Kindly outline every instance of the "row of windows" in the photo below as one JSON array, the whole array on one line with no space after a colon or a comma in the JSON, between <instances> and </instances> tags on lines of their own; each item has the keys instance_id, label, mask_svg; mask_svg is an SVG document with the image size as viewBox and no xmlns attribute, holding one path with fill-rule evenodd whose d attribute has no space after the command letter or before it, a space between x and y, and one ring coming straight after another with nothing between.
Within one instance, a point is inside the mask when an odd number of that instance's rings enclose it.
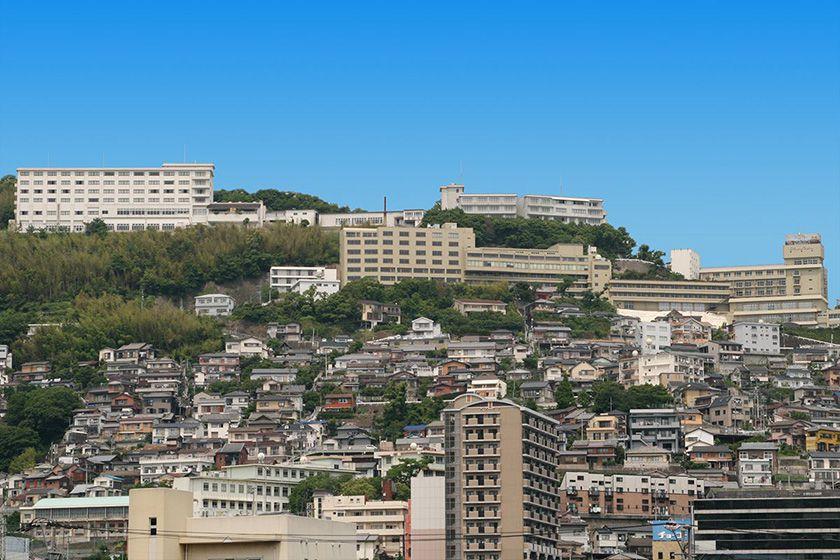
<instances>
[{"instance_id":1,"label":"row of windows","mask_svg":"<svg viewBox=\"0 0 840 560\"><path fill-rule=\"evenodd\" d=\"M144 198L136 198L122 197L116 198L108 197L101 198L73 198L72 202L76 204L91 203L101 203L105 204L122 203L176 203L175 197L153 198L146 199ZM70 204L72 199L68 197L59 198L49 197L45 199L41 198L36 198L31 200L32 204L55 203L61 203ZM177 199L177 203L183 203L187 204L191 202L190 197L182 197ZM27 198L18 200L20 204L27 204L31 201Z\"/></svg>"},{"instance_id":2,"label":"row of windows","mask_svg":"<svg viewBox=\"0 0 840 560\"><path fill-rule=\"evenodd\" d=\"M104 180L100 182L99 180L90 180L86 181L82 180L59 180L48 180L45 182L42 180L36 180L32 181L26 180L21 180L18 186L28 186L57 185L68 186L72 184L80 186L98 186L102 185L109 186L115 185L124 186L132 185L137 186L172 185L176 184L175 180L164 180L162 183L158 180L141 181L117 180ZM185 186L190 185L190 180L178 180L177 184ZM195 185L205 185L206 181L196 181Z\"/></svg>"},{"instance_id":3,"label":"row of windows","mask_svg":"<svg viewBox=\"0 0 840 560\"><path fill-rule=\"evenodd\" d=\"M135 189L132 191L129 189L119 189L107 188L101 190L102 194L129 194L133 192L133 194L146 194L145 189ZM86 191L83 189L74 189L72 193L78 195L91 194L99 194L101 189L95 188L91 188ZM33 189L31 194L44 194L43 189ZM160 194L160 189L149 189L148 194ZM163 189L163 193L168 194L174 194L176 189ZM190 189L178 189L179 194L189 194ZM18 194L29 194L29 189L20 189ZM58 194L56 189L47 189L47 194ZM61 189L61 194L71 194L70 189ZM21 202L26 199L20 199Z\"/></svg>"},{"instance_id":4,"label":"row of windows","mask_svg":"<svg viewBox=\"0 0 840 560\"><path fill-rule=\"evenodd\" d=\"M164 176L189 176L192 174L201 177L206 176L207 172L199 170L193 171L184 170L180 171L132 171L59 171L30 171L24 170L19 173L20 176L73 176L79 177L82 176L96 177L101 176L159 176L162 174Z\"/></svg>"}]
</instances>

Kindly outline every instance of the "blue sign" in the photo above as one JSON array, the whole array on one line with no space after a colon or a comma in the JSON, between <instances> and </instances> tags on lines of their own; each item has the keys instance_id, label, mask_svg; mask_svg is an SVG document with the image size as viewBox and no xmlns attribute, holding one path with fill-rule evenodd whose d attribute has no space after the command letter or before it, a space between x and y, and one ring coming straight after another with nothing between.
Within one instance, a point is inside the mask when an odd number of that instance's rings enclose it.
<instances>
[{"instance_id":1,"label":"blue sign","mask_svg":"<svg viewBox=\"0 0 840 560\"><path fill-rule=\"evenodd\" d=\"M691 525L691 519L675 519L673 520L658 520L652 521L652 537L653 541L676 541L687 542L689 539L689 533Z\"/></svg>"}]
</instances>

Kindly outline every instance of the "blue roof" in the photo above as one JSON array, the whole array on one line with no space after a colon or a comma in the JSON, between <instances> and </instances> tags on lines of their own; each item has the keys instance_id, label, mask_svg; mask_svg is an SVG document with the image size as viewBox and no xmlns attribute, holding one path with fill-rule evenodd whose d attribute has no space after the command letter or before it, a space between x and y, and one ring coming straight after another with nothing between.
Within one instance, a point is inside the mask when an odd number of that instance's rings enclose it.
<instances>
[{"instance_id":1,"label":"blue roof","mask_svg":"<svg viewBox=\"0 0 840 560\"><path fill-rule=\"evenodd\" d=\"M422 431L428 428L426 424L419 424L417 425L408 425L404 427L404 431Z\"/></svg>"}]
</instances>

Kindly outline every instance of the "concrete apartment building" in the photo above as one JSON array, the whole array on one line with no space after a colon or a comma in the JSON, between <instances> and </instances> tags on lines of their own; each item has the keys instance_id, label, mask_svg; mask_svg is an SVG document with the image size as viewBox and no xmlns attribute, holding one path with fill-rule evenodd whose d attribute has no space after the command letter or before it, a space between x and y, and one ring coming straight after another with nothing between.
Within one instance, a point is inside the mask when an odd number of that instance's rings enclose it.
<instances>
[{"instance_id":1,"label":"concrete apartment building","mask_svg":"<svg viewBox=\"0 0 840 560\"><path fill-rule=\"evenodd\" d=\"M630 440L630 448L634 449L646 446L654 446L659 447L673 454L683 452L683 439L679 415L675 409L631 409L629 414L628 433Z\"/></svg>"},{"instance_id":2,"label":"concrete apartment building","mask_svg":"<svg viewBox=\"0 0 840 560\"><path fill-rule=\"evenodd\" d=\"M611 279L604 296L618 308L643 311L666 311L677 310L683 312L699 312L712 311L720 313L727 313L730 290L729 283L694 280L643 280Z\"/></svg>"},{"instance_id":3,"label":"concrete apartment building","mask_svg":"<svg viewBox=\"0 0 840 560\"><path fill-rule=\"evenodd\" d=\"M758 490L713 490L709 497L695 501L692 523L695 527L693 538L695 545L694 558L729 560L774 560L778 559L819 560L837 559L840 555L840 532L837 521L840 516L840 492L833 490L815 490L799 491L762 489Z\"/></svg>"},{"instance_id":4,"label":"concrete apartment building","mask_svg":"<svg viewBox=\"0 0 840 560\"><path fill-rule=\"evenodd\" d=\"M114 231L133 231L147 229L169 230L210 221L208 207L213 201L214 164L164 163L160 168L19 168L16 188L15 225L19 231L36 230L49 230L84 231L85 224L100 218Z\"/></svg>"},{"instance_id":5,"label":"concrete apartment building","mask_svg":"<svg viewBox=\"0 0 840 560\"><path fill-rule=\"evenodd\" d=\"M703 376L705 368L705 360L703 356L697 353L681 352L667 350L653 354L643 354L639 356L637 384L642 385L646 384L667 386L699 381Z\"/></svg>"},{"instance_id":6,"label":"concrete apartment building","mask_svg":"<svg viewBox=\"0 0 840 560\"><path fill-rule=\"evenodd\" d=\"M738 448L738 485L743 488L756 487L773 487L772 476L778 469L778 457L779 445L774 442L745 442Z\"/></svg>"},{"instance_id":7,"label":"concrete apartment building","mask_svg":"<svg viewBox=\"0 0 840 560\"><path fill-rule=\"evenodd\" d=\"M697 280L700 274L701 264L700 254L691 249L675 249L670 252L671 261L670 266L671 271L682 275L687 280Z\"/></svg>"},{"instance_id":8,"label":"concrete apartment building","mask_svg":"<svg viewBox=\"0 0 840 560\"><path fill-rule=\"evenodd\" d=\"M625 472L617 473L598 473L579 471L568 471L563 474L560 490L562 511L570 511L589 518L596 518L603 515L629 517L648 518L663 516L690 516L692 503L705 495L705 482L701 479L685 475L675 475L671 476L652 473Z\"/></svg>"},{"instance_id":9,"label":"concrete apartment building","mask_svg":"<svg viewBox=\"0 0 840 560\"><path fill-rule=\"evenodd\" d=\"M293 292L304 293L314 285L317 293L326 295L336 293L340 287L337 269L324 267L288 266L271 266L269 273L269 284L271 289L281 293Z\"/></svg>"},{"instance_id":10,"label":"concrete apartment building","mask_svg":"<svg viewBox=\"0 0 840 560\"><path fill-rule=\"evenodd\" d=\"M173 482L173 489L188 491L193 495L193 508L191 515L198 517L224 516L231 517L287 512L290 491L295 485L309 477L319 474L327 474L331 476L339 476L343 474L355 474L354 470L334 469L332 466L286 463L272 465L250 464L227 466L219 470L205 471L194 476L177 478Z\"/></svg>"},{"instance_id":11,"label":"concrete apartment building","mask_svg":"<svg viewBox=\"0 0 840 560\"><path fill-rule=\"evenodd\" d=\"M341 280L345 282L370 277L384 284L392 284L408 278L432 279L447 282L463 282L464 250L475 245L475 237L472 228L461 228L450 223L439 227L421 228L397 227L362 228L346 228L341 230Z\"/></svg>"},{"instance_id":12,"label":"concrete apartment building","mask_svg":"<svg viewBox=\"0 0 840 560\"><path fill-rule=\"evenodd\" d=\"M824 248L819 234L796 234L786 236L783 248L783 264L704 268L700 269L700 279L706 281L725 282L730 285L731 293L729 303L731 317L735 321L764 321L770 323L793 322L803 324L817 324L828 308L827 270L824 266Z\"/></svg>"},{"instance_id":13,"label":"concrete apartment building","mask_svg":"<svg viewBox=\"0 0 840 560\"><path fill-rule=\"evenodd\" d=\"M410 532L410 556L412 560L439 560L445 557L445 520L441 514L445 507L445 478L442 473L434 471L427 471L411 479L411 493L409 522Z\"/></svg>"},{"instance_id":14,"label":"concrete apartment building","mask_svg":"<svg viewBox=\"0 0 840 560\"><path fill-rule=\"evenodd\" d=\"M362 495L340 496L320 496L316 494L313 500L317 518L355 524L357 535L371 535L377 538L380 551L393 557L402 554L406 551L406 521L408 513L408 502L395 500L368 500Z\"/></svg>"},{"instance_id":15,"label":"concrete apartment building","mask_svg":"<svg viewBox=\"0 0 840 560\"><path fill-rule=\"evenodd\" d=\"M235 307L235 302L233 298L225 294L205 294L195 297L194 306L196 315L205 316L229 316Z\"/></svg>"},{"instance_id":16,"label":"concrete apartment building","mask_svg":"<svg viewBox=\"0 0 840 560\"><path fill-rule=\"evenodd\" d=\"M510 218L521 217L554 220L570 223L598 225L606 222L606 211L604 210L603 199L542 195L530 195L518 196L514 194L479 194L465 193L465 185L453 184L440 186L441 196L441 210L458 208L469 214L478 214L497 217Z\"/></svg>"},{"instance_id":17,"label":"concrete apartment building","mask_svg":"<svg viewBox=\"0 0 840 560\"><path fill-rule=\"evenodd\" d=\"M473 394L468 393L455 398L443 413L445 432L445 492L446 560L500 560L512 558L540 558L544 560L559 560L561 556L558 531L559 500L558 453L563 447L558 421L505 400L487 400Z\"/></svg>"},{"instance_id":18,"label":"concrete apartment building","mask_svg":"<svg viewBox=\"0 0 840 560\"><path fill-rule=\"evenodd\" d=\"M529 249L486 247L468 247L465 252L464 282L471 284L485 284L502 281L510 283L524 282L530 284L542 285L563 284L570 278L574 281L567 291L571 294L578 294L588 291L599 293L607 286L612 274L610 261L600 256L595 247L588 247L578 244L556 244L546 249Z\"/></svg>"},{"instance_id":19,"label":"concrete apartment building","mask_svg":"<svg viewBox=\"0 0 840 560\"><path fill-rule=\"evenodd\" d=\"M50 524L35 524L29 536L46 541L52 547L95 541L125 540L129 513L129 499L125 496L107 496L103 497L58 498L42 498L33 505L20 508L20 524L29 524L36 520L47 520ZM61 524L71 524L75 527L70 531Z\"/></svg>"},{"instance_id":20,"label":"concrete apartment building","mask_svg":"<svg viewBox=\"0 0 840 560\"><path fill-rule=\"evenodd\" d=\"M731 327L734 340L742 346L743 352L751 354L767 354L776 355L780 354L781 349L780 328L779 324L761 322L743 321L737 321Z\"/></svg>"},{"instance_id":21,"label":"concrete apartment building","mask_svg":"<svg viewBox=\"0 0 840 560\"><path fill-rule=\"evenodd\" d=\"M534 284L565 284L570 276L573 280L569 293L600 292L605 288L611 276L611 263L599 255L594 247L571 244L558 244L546 249L524 249L476 247L473 229L457 227L453 224L445 224L439 227L421 228L390 227L370 228L346 228L341 231L341 279L346 282L369 276L384 284L392 284L408 278L421 278L449 282L462 282L470 284L483 284L506 281L510 283L523 282Z\"/></svg>"},{"instance_id":22,"label":"concrete apartment building","mask_svg":"<svg viewBox=\"0 0 840 560\"><path fill-rule=\"evenodd\" d=\"M127 545L130 560L215 560L222 559L321 560L356 560L356 534L352 524L285 514L249 516L233 518L213 518L195 517L192 512L194 498L191 493L167 488L131 489L128 499L128 530L131 535Z\"/></svg>"},{"instance_id":23,"label":"concrete apartment building","mask_svg":"<svg viewBox=\"0 0 840 560\"><path fill-rule=\"evenodd\" d=\"M651 354L656 354L671 345L671 324L667 321L661 319L656 321L642 321L638 323L636 334L636 344L640 347L642 355Z\"/></svg>"}]
</instances>

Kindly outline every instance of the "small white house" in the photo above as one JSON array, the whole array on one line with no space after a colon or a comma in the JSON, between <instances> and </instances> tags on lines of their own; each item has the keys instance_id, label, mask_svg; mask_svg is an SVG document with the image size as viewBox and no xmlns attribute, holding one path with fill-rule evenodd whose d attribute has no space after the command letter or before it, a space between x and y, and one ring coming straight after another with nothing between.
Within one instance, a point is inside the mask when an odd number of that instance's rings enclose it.
<instances>
[{"instance_id":1,"label":"small white house","mask_svg":"<svg viewBox=\"0 0 840 560\"><path fill-rule=\"evenodd\" d=\"M195 311L196 315L205 316L229 316L235 307L235 302L233 298L225 294L215 293L217 294L206 294L195 297Z\"/></svg>"},{"instance_id":2,"label":"small white house","mask_svg":"<svg viewBox=\"0 0 840 560\"><path fill-rule=\"evenodd\" d=\"M268 359L271 355L271 349L264 343L256 338L251 337L240 340L227 341L225 347L225 353L243 356L258 356L264 359Z\"/></svg>"},{"instance_id":3,"label":"small white house","mask_svg":"<svg viewBox=\"0 0 840 560\"><path fill-rule=\"evenodd\" d=\"M418 317L411 322L412 333L415 337L430 338L440 337L442 333L440 325L429 318L423 317Z\"/></svg>"}]
</instances>

